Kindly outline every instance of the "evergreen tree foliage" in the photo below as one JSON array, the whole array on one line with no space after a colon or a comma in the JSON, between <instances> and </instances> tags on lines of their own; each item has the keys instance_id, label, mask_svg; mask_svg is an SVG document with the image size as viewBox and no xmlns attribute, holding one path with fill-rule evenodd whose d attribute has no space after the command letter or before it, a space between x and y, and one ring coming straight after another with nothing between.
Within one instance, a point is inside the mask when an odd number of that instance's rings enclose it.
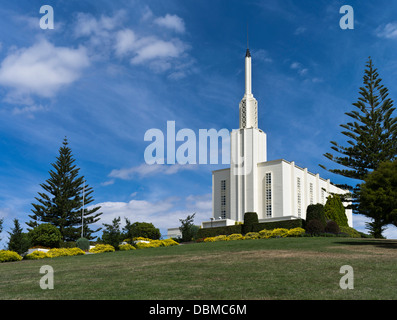
<instances>
[{"instance_id":1,"label":"evergreen tree foliage","mask_svg":"<svg viewBox=\"0 0 397 320\"><path fill-rule=\"evenodd\" d=\"M324 206L324 211L325 217L327 220L331 220L337 223L338 226L348 226L348 220L345 212L345 208L342 203L341 198L338 194L336 194L328 196L326 204Z\"/></svg>"},{"instance_id":2,"label":"evergreen tree foliage","mask_svg":"<svg viewBox=\"0 0 397 320\"><path fill-rule=\"evenodd\" d=\"M12 232L8 232L10 236L8 246L8 250L14 251L21 255L27 251L29 249L30 245L30 241L27 235L23 233L23 231L22 227L21 227L18 219L14 219L14 228L10 230Z\"/></svg>"},{"instance_id":3,"label":"evergreen tree foliage","mask_svg":"<svg viewBox=\"0 0 397 320\"><path fill-rule=\"evenodd\" d=\"M381 163L378 169L368 174L364 181L360 186L357 196L359 204L358 206L359 212L372 219L371 223L367 223L367 227L375 238L383 238L382 233L385 225L392 224L397 226L397 160Z\"/></svg>"},{"instance_id":4,"label":"evergreen tree foliage","mask_svg":"<svg viewBox=\"0 0 397 320\"><path fill-rule=\"evenodd\" d=\"M181 225L179 228L182 234L182 241L185 242L191 241L195 236L197 233L197 231L193 223L194 219L194 217L196 213L191 214L193 215L188 215L186 219L179 219L181 223Z\"/></svg>"},{"instance_id":5,"label":"evergreen tree foliage","mask_svg":"<svg viewBox=\"0 0 397 320\"><path fill-rule=\"evenodd\" d=\"M331 141L332 147L330 148L342 156L335 156L328 152L323 156L348 169L330 169L329 171L346 177L360 180L364 179L368 172L376 169L381 162L395 159L397 155L397 118L393 117L393 102L388 96L388 89L381 84L382 79L380 78L376 68L374 68L371 57L369 58L363 79L364 86L360 88L358 101L352 105L356 107L354 111L344 113L353 120L345 124L339 125L345 130L340 133L347 137L347 145L343 146L334 141Z\"/></svg>"},{"instance_id":6,"label":"evergreen tree foliage","mask_svg":"<svg viewBox=\"0 0 397 320\"><path fill-rule=\"evenodd\" d=\"M74 163L72 152L68 145L67 139L65 138L59 152L56 162L51 164L54 169L49 171L50 177L46 182L40 185L45 192L38 192L37 203L32 203L33 207L32 211L34 215L28 215L32 220L27 223L30 228L34 228L41 223L50 223L58 228L64 241L76 241L81 235L83 196L83 186L84 188L84 215L83 236L89 239L93 239L92 234L102 229L91 230L88 225L98 222L102 213L98 212L99 206L87 210L87 206L94 201L92 196L93 190L89 185L85 184L84 176L79 176L79 170Z\"/></svg>"},{"instance_id":7,"label":"evergreen tree foliage","mask_svg":"<svg viewBox=\"0 0 397 320\"><path fill-rule=\"evenodd\" d=\"M120 230L120 224L121 218L119 217L112 220L112 224L102 224L105 228L103 232L102 239L102 240L105 244L109 244L113 246L113 247L117 249L119 245L122 240L123 236Z\"/></svg>"},{"instance_id":8,"label":"evergreen tree foliage","mask_svg":"<svg viewBox=\"0 0 397 320\"><path fill-rule=\"evenodd\" d=\"M334 141L331 141L331 149L340 155L336 156L328 152L324 156L342 167L342 169L329 169L330 172L349 178L360 180L364 180L367 174L377 169L382 162L387 161L393 161L397 156L397 118L393 116L394 109L393 102L388 96L388 89L384 86L377 70L373 65L371 57L369 57L364 74L362 87L360 87L358 101L353 104L354 110L345 114L351 118L350 122L340 125L344 130L341 133L347 138L346 145L341 145ZM360 185L354 186L343 185L339 187L345 187L352 191L351 196L347 200L344 196L341 201L352 201L350 207L356 213L365 215L374 218L375 212L368 212L368 210L360 211L358 196ZM382 220L381 218L373 222L373 226L377 229L382 228ZM323 165L319 165L323 168L326 169Z\"/></svg>"}]
</instances>

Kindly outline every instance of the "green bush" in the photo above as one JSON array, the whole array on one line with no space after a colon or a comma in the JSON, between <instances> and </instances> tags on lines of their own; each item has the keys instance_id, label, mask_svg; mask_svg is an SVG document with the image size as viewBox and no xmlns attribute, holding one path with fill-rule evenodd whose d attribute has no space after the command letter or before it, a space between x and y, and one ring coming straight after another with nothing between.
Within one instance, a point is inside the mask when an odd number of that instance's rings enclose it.
<instances>
[{"instance_id":1,"label":"green bush","mask_svg":"<svg viewBox=\"0 0 397 320\"><path fill-rule=\"evenodd\" d=\"M153 225L152 223L142 222L136 222L125 227L129 230L127 230L127 238L131 238L142 237L151 239L156 240L160 239L161 235L160 230Z\"/></svg>"},{"instance_id":2,"label":"green bush","mask_svg":"<svg viewBox=\"0 0 397 320\"><path fill-rule=\"evenodd\" d=\"M315 235L319 235L324 232L324 226L322 222L316 219L313 219L309 221L306 226L306 231L308 234Z\"/></svg>"},{"instance_id":3,"label":"green bush","mask_svg":"<svg viewBox=\"0 0 397 320\"><path fill-rule=\"evenodd\" d=\"M45 223L37 226L28 233L28 235L31 241L32 246L41 246L55 248L59 248L62 240L62 236L60 231L53 225L49 223Z\"/></svg>"},{"instance_id":4,"label":"green bush","mask_svg":"<svg viewBox=\"0 0 397 320\"><path fill-rule=\"evenodd\" d=\"M90 243L88 239L84 238L80 238L76 241L76 245L78 249L79 248L84 251L88 251L90 248Z\"/></svg>"},{"instance_id":5,"label":"green bush","mask_svg":"<svg viewBox=\"0 0 397 320\"><path fill-rule=\"evenodd\" d=\"M238 225L226 226L222 227L206 228L202 228L198 230L196 237L198 239L202 238L213 237L218 235L222 235L241 234L242 232L242 225L240 224Z\"/></svg>"},{"instance_id":6,"label":"green bush","mask_svg":"<svg viewBox=\"0 0 397 320\"><path fill-rule=\"evenodd\" d=\"M300 228L302 227L302 219L294 219L292 220L279 221L271 222L266 222L254 224L253 231L254 232L259 232L264 229L268 230L272 230L278 228L283 228L287 229Z\"/></svg>"},{"instance_id":7,"label":"green bush","mask_svg":"<svg viewBox=\"0 0 397 320\"><path fill-rule=\"evenodd\" d=\"M306 224L307 224L312 220L317 220L321 222L324 228L326 224L325 212L324 211L324 206L321 204L312 204L308 206L306 212Z\"/></svg>"},{"instance_id":8,"label":"green bush","mask_svg":"<svg viewBox=\"0 0 397 320\"><path fill-rule=\"evenodd\" d=\"M256 212L246 212L244 215L243 233L244 234L251 232L254 232L254 225L259 223L258 218L258 216Z\"/></svg>"},{"instance_id":9,"label":"green bush","mask_svg":"<svg viewBox=\"0 0 397 320\"><path fill-rule=\"evenodd\" d=\"M327 199L327 201L324 207L324 210L325 218L329 220L335 221L338 225L339 226L348 226L348 221L343 204L339 195L335 194L334 196L330 195Z\"/></svg>"},{"instance_id":10,"label":"green bush","mask_svg":"<svg viewBox=\"0 0 397 320\"><path fill-rule=\"evenodd\" d=\"M360 238L362 237L360 232L359 232L353 228L344 226L340 226L340 232L347 234L349 237L356 238Z\"/></svg>"},{"instance_id":11,"label":"green bush","mask_svg":"<svg viewBox=\"0 0 397 320\"><path fill-rule=\"evenodd\" d=\"M336 234L340 233L340 230L338 225L335 221L329 220L331 221L328 221L325 227L324 231L330 233Z\"/></svg>"}]
</instances>

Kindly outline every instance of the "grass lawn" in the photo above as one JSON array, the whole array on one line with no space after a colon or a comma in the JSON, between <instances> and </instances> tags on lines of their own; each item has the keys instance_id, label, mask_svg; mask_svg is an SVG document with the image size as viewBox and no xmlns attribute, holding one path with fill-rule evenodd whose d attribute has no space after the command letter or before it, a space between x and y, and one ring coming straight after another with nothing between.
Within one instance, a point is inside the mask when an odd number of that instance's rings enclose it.
<instances>
[{"instance_id":1,"label":"grass lawn","mask_svg":"<svg viewBox=\"0 0 397 320\"><path fill-rule=\"evenodd\" d=\"M16 262L0 264L0 299L163 299L182 300L205 299L209 300L228 299L238 300L243 299L397 299L397 241L386 240L336 238L282 238L278 239L250 240L191 244L177 246L79 256ZM42 276L39 272L41 265L51 265L54 270L54 290L42 290L39 285L39 281ZM342 276L339 272L342 265L351 265L354 271L354 290L342 290L338 284Z\"/></svg>"}]
</instances>

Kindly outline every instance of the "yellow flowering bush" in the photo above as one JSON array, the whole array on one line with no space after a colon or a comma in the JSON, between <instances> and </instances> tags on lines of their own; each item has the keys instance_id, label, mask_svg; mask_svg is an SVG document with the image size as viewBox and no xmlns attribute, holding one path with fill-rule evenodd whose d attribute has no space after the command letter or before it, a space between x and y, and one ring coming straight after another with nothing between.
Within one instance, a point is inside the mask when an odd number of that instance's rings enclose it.
<instances>
[{"instance_id":1,"label":"yellow flowering bush","mask_svg":"<svg viewBox=\"0 0 397 320\"><path fill-rule=\"evenodd\" d=\"M135 238L133 239L138 239L138 242L135 242L135 247L138 249L151 248L162 247L166 247L170 246L179 245L179 243L178 243L172 239L157 240L153 240L146 238ZM139 242L139 240L143 241L145 242Z\"/></svg>"},{"instance_id":2,"label":"yellow flowering bush","mask_svg":"<svg viewBox=\"0 0 397 320\"><path fill-rule=\"evenodd\" d=\"M232 234L227 237L227 240L231 241L236 240L244 240L244 236L241 235L243 234L239 234L235 233L237 234Z\"/></svg>"},{"instance_id":3,"label":"yellow flowering bush","mask_svg":"<svg viewBox=\"0 0 397 320\"><path fill-rule=\"evenodd\" d=\"M214 242L215 241L215 237L208 237L204 239L204 242Z\"/></svg>"},{"instance_id":4,"label":"yellow flowering bush","mask_svg":"<svg viewBox=\"0 0 397 320\"><path fill-rule=\"evenodd\" d=\"M153 241L152 239L141 237L136 237L131 240L136 241L150 241L148 242Z\"/></svg>"},{"instance_id":5,"label":"yellow flowering bush","mask_svg":"<svg viewBox=\"0 0 397 320\"><path fill-rule=\"evenodd\" d=\"M277 228L272 230L271 237L287 237L288 235L288 229L282 228Z\"/></svg>"},{"instance_id":6,"label":"yellow flowering bush","mask_svg":"<svg viewBox=\"0 0 397 320\"><path fill-rule=\"evenodd\" d=\"M50 249L47 253L48 256L52 258L63 256L69 256L84 255L85 253L84 251L79 248L75 247L77 248L56 248Z\"/></svg>"},{"instance_id":7,"label":"yellow flowering bush","mask_svg":"<svg viewBox=\"0 0 397 320\"><path fill-rule=\"evenodd\" d=\"M38 251L38 250L33 252L29 254L27 254L24 258L24 259L31 260L36 260L46 258L50 258L50 256L46 252Z\"/></svg>"},{"instance_id":8,"label":"yellow flowering bush","mask_svg":"<svg viewBox=\"0 0 397 320\"><path fill-rule=\"evenodd\" d=\"M161 240L164 247L165 245L165 247L179 245L179 243L174 240L170 238L168 239Z\"/></svg>"},{"instance_id":9,"label":"yellow flowering bush","mask_svg":"<svg viewBox=\"0 0 397 320\"><path fill-rule=\"evenodd\" d=\"M18 261L22 260L22 257L17 253L13 251L5 250L0 250L0 262L5 262Z\"/></svg>"},{"instance_id":10,"label":"yellow flowering bush","mask_svg":"<svg viewBox=\"0 0 397 320\"><path fill-rule=\"evenodd\" d=\"M271 237L272 235L272 230L268 230L264 229L264 230L259 231L259 235L261 239L267 239Z\"/></svg>"},{"instance_id":11,"label":"yellow flowering bush","mask_svg":"<svg viewBox=\"0 0 397 320\"><path fill-rule=\"evenodd\" d=\"M258 239L260 238L260 234L257 232L250 232L246 234L245 234L244 238L247 239Z\"/></svg>"},{"instance_id":12,"label":"yellow flowering bush","mask_svg":"<svg viewBox=\"0 0 397 320\"><path fill-rule=\"evenodd\" d=\"M121 251L136 250L136 248L130 244L126 243L128 244L125 244L119 245L119 250Z\"/></svg>"},{"instance_id":13,"label":"yellow flowering bush","mask_svg":"<svg viewBox=\"0 0 397 320\"><path fill-rule=\"evenodd\" d=\"M305 232L306 231L302 228L296 227L298 228L295 228L288 230L288 237L297 237L302 236Z\"/></svg>"},{"instance_id":14,"label":"yellow flowering bush","mask_svg":"<svg viewBox=\"0 0 397 320\"><path fill-rule=\"evenodd\" d=\"M98 245L94 245L96 246L88 251L91 253L97 253L110 252L114 252L115 250L115 249L112 245L106 244L96 244Z\"/></svg>"},{"instance_id":15,"label":"yellow flowering bush","mask_svg":"<svg viewBox=\"0 0 397 320\"><path fill-rule=\"evenodd\" d=\"M214 241L227 241L228 239L229 238L225 235L219 235L215 237L214 236Z\"/></svg>"}]
</instances>

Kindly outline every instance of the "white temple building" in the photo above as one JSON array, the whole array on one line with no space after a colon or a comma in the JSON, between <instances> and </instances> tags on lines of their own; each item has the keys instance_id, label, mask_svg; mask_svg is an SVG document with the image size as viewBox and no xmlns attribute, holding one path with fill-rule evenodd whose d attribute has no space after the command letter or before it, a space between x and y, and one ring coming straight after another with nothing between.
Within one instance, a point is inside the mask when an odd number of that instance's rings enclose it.
<instances>
[{"instance_id":1,"label":"white temple building","mask_svg":"<svg viewBox=\"0 0 397 320\"><path fill-rule=\"evenodd\" d=\"M245 59L245 93L239 105L239 128L231 132L231 168L212 171L212 220L201 223L203 228L230 225L244 221L244 212L256 212L260 222L284 220L301 218L305 220L307 205L319 203L325 204L329 194L344 194L350 192L334 186L329 180L322 179L318 174L310 173L307 168L298 167L295 163L284 159L267 161L267 134L258 128L258 103L252 94L251 57L249 49L247 49ZM348 209L346 213L349 226L353 226L352 215L352 210Z\"/></svg>"}]
</instances>

